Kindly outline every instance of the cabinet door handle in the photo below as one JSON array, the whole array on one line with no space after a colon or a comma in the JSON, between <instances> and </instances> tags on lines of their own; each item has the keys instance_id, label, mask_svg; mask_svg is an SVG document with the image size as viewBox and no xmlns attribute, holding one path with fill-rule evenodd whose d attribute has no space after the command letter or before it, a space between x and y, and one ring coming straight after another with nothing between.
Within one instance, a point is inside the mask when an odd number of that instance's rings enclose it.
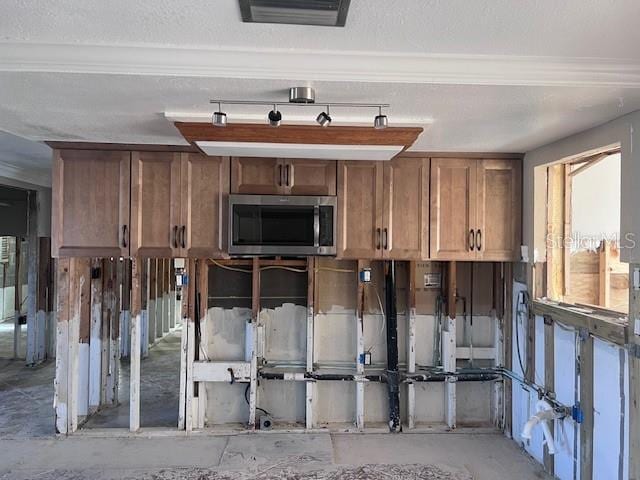
<instances>
[{"instance_id":1,"label":"cabinet door handle","mask_svg":"<svg viewBox=\"0 0 640 480\"><path fill-rule=\"evenodd\" d=\"M380 228L376 228L376 248L378 251L381 247L381 230Z\"/></svg>"},{"instance_id":2,"label":"cabinet door handle","mask_svg":"<svg viewBox=\"0 0 640 480\"><path fill-rule=\"evenodd\" d=\"M185 240L186 232L186 226L183 225L181 228L181 246L183 249L186 248Z\"/></svg>"},{"instance_id":3,"label":"cabinet door handle","mask_svg":"<svg viewBox=\"0 0 640 480\"><path fill-rule=\"evenodd\" d=\"M388 250L388 230L389 229L385 228L383 230L383 248L386 250Z\"/></svg>"},{"instance_id":4,"label":"cabinet door handle","mask_svg":"<svg viewBox=\"0 0 640 480\"><path fill-rule=\"evenodd\" d=\"M469 251L473 251L475 247L474 242L474 231L472 228L469 232L468 240L469 242Z\"/></svg>"},{"instance_id":5,"label":"cabinet door handle","mask_svg":"<svg viewBox=\"0 0 640 480\"><path fill-rule=\"evenodd\" d=\"M176 224L173 228L173 248L178 248L178 227Z\"/></svg>"},{"instance_id":6,"label":"cabinet door handle","mask_svg":"<svg viewBox=\"0 0 640 480\"><path fill-rule=\"evenodd\" d=\"M290 166L288 163L285 167L285 186L290 187Z\"/></svg>"},{"instance_id":7,"label":"cabinet door handle","mask_svg":"<svg viewBox=\"0 0 640 480\"><path fill-rule=\"evenodd\" d=\"M477 229L476 234L476 249L479 251L483 250L482 249L482 234L480 229Z\"/></svg>"},{"instance_id":8,"label":"cabinet door handle","mask_svg":"<svg viewBox=\"0 0 640 480\"><path fill-rule=\"evenodd\" d=\"M283 182L283 172L282 165L278 165L278 186L282 186Z\"/></svg>"},{"instance_id":9,"label":"cabinet door handle","mask_svg":"<svg viewBox=\"0 0 640 480\"><path fill-rule=\"evenodd\" d=\"M127 239L127 232L128 228L127 225L123 225L122 228L122 246L123 248L127 248L128 244Z\"/></svg>"}]
</instances>

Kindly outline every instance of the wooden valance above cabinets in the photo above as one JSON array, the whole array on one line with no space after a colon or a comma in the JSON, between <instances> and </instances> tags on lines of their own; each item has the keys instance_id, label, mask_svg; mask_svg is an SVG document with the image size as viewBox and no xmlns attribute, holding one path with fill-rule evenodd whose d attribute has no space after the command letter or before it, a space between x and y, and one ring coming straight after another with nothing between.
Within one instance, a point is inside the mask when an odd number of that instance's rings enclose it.
<instances>
[{"instance_id":1,"label":"wooden valance above cabinets","mask_svg":"<svg viewBox=\"0 0 640 480\"><path fill-rule=\"evenodd\" d=\"M53 188L52 252L54 257L78 256L89 257L160 257L227 258L228 216L228 193L271 195L337 195L337 257L346 259L443 260L478 261L515 261L520 258L521 224L521 160L517 158L433 158L427 154L403 154L390 161L349 161L236 157L209 157L198 153L165 149L136 150L84 148L54 149Z\"/></svg>"}]
</instances>

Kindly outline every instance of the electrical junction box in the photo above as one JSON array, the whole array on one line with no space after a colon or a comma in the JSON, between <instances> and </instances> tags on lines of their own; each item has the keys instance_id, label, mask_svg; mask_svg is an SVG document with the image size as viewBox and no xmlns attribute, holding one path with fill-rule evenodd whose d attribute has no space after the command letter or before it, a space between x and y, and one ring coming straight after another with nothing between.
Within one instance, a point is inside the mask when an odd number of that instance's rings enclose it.
<instances>
[{"instance_id":1,"label":"electrical junction box","mask_svg":"<svg viewBox=\"0 0 640 480\"><path fill-rule=\"evenodd\" d=\"M371 273L371 268L366 267L360 270L359 275L360 282L365 283L370 283L372 278Z\"/></svg>"},{"instance_id":2,"label":"electrical junction box","mask_svg":"<svg viewBox=\"0 0 640 480\"><path fill-rule=\"evenodd\" d=\"M440 289L442 280L441 277L441 273L437 272L429 272L424 274L424 289Z\"/></svg>"}]
</instances>

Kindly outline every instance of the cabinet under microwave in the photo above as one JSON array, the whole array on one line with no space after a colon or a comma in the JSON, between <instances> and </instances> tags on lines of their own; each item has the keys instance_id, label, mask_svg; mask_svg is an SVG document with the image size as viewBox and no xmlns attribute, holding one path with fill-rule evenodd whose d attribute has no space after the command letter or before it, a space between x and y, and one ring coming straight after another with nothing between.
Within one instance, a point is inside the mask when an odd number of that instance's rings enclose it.
<instances>
[{"instance_id":1,"label":"cabinet under microwave","mask_svg":"<svg viewBox=\"0 0 640 480\"><path fill-rule=\"evenodd\" d=\"M267 195L247 195L231 194L229 198L229 255L272 255L295 256L336 255L336 232L337 196L289 196Z\"/></svg>"}]
</instances>

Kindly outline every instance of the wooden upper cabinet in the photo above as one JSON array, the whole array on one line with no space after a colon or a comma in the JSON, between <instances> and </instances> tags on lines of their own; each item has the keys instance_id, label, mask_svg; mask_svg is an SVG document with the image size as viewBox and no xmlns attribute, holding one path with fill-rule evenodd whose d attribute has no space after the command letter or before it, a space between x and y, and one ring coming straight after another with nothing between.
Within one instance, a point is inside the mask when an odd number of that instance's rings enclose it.
<instances>
[{"instance_id":1,"label":"wooden upper cabinet","mask_svg":"<svg viewBox=\"0 0 640 480\"><path fill-rule=\"evenodd\" d=\"M520 259L521 229L521 174L522 165L520 160L484 159L478 162L478 180L477 197L478 201L476 233L476 248L479 259L491 261L514 261Z\"/></svg>"},{"instance_id":2,"label":"wooden upper cabinet","mask_svg":"<svg viewBox=\"0 0 640 480\"><path fill-rule=\"evenodd\" d=\"M384 162L384 207L382 240L383 258L399 260L417 260L429 258L429 158L397 157L389 162Z\"/></svg>"},{"instance_id":3,"label":"wooden upper cabinet","mask_svg":"<svg viewBox=\"0 0 640 480\"><path fill-rule=\"evenodd\" d=\"M441 158L432 158L431 163L431 188L430 251L431 258L435 260L475 260L476 254L474 244L476 217L477 160L471 159Z\"/></svg>"},{"instance_id":4,"label":"wooden upper cabinet","mask_svg":"<svg viewBox=\"0 0 640 480\"><path fill-rule=\"evenodd\" d=\"M101 256L129 256L129 187L130 153L87 150L62 150L54 152L52 187L52 256Z\"/></svg>"},{"instance_id":5,"label":"wooden upper cabinet","mask_svg":"<svg viewBox=\"0 0 640 480\"><path fill-rule=\"evenodd\" d=\"M276 158L240 157L233 157L231 161L231 193L240 194L281 194L283 190L283 168L281 162Z\"/></svg>"},{"instance_id":6,"label":"wooden upper cabinet","mask_svg":"<svg viewBox=\"0 0 640 480\"><path fill-rule=\"evenodd\" d=\"M181 196L181 153L147 152L133 152L131 156L131 256L160 257L166 258L178 256L180 248L181 220L180 200Z\"/></svg>"},{"instance_id":7,"label":"wooden upper cabinet","mask_svg":"<svg viewBox=\"0 0 640 480\"><path fill-rule=\"evenodd\" d=\"M198 154L185 154L182 159L181 178L182 187L181 218L179 237L180 256L200 258L213 257L219 257L225 254L226 246L227 218L229 182L229 159L225 157L209 157Z\"/></svg>"},{"instance_id":8,"label":"wooden upper cabinet","mask_svg":"<svg viewBox=\"0 0 640 480\"><path fill-rule=\"evenodd\" d=\"M307 195L319 195L323 196L336 194L336 160L290 159L242 157L233 157L231 168L231 193L244 194Z\"/></svg>"},{"instance_id":9,"label":"wooden upper cabinet","mask_svg":"<svg viewBox=\"0 0 640 480\"><path fill-rule=\"evenodd\" d=\"M283 181L284 186L283 191L284 194L298 195L312 195L327 196L336 195L336 161L330 160L296 159L282 160L284 178Z\"/></svg>"},{"instance_id":10,"label":"wooden upper cabinet","mask_svg":"<svg viewBox=\"0 0 640 480\"><path fill-rule=\"evenodd\" d=\"M383 189L383 170L381 162L370 161L338 161L338 209L337 256L341 258L367 259L382 258L382 225Z\"/></svg>"}]
</instances>

